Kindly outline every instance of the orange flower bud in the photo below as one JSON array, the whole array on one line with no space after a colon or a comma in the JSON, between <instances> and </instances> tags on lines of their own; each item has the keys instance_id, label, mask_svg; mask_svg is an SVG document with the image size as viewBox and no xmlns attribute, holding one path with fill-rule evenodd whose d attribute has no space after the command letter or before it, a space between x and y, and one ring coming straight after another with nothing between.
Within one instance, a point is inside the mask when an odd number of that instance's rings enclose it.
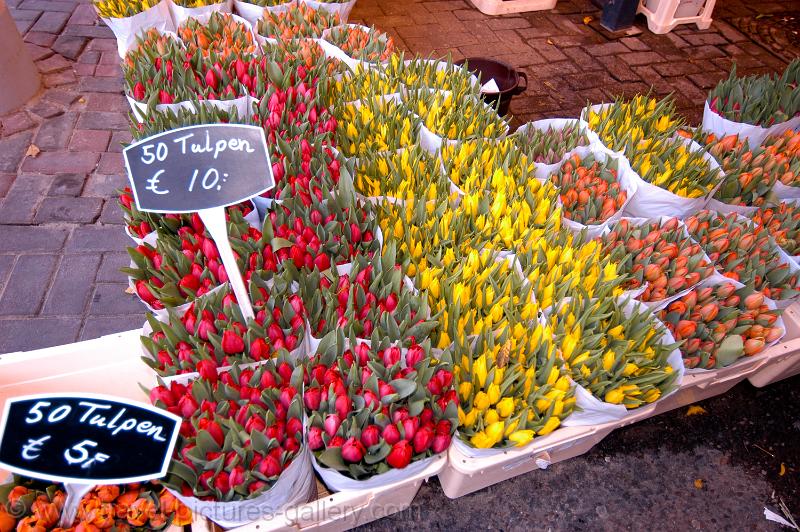
<instances>
[{"instance_id":1,"label":"orange flower bud","mask_svg":"<svg viewBox=\"0 0 800 532\"><path fill-rule=\"evenodd\" d=\"M104 485L106 486L101 486L95 489L96 494L102 503L111 503L119 496L120 492L120 487L117 485Z\"/></svg>"},{"instance_id":2,"label":"orange flower bud","mask_svg":"<svg viewBox=\"0 0 800 532\"><path fill-rule=\"evenodd\" d=\"M41 500L37 500L32 504L31 509L33 515L37 520L39 525L48 528L55 526L60 517L60 513L55 504Z\"/></svg>"},{"instance_id":3,"label":"orange flower bud","mask_svg":"<svg viewBox=\"0 0 800 532\"><path fill-rule=\"evenodd\" d=\"M133 502L128 509L126 518L129 524L135 527L142 526L147 523L154 511L154 505L149 499L141 498Z\"/></svg>"}]
</instances>

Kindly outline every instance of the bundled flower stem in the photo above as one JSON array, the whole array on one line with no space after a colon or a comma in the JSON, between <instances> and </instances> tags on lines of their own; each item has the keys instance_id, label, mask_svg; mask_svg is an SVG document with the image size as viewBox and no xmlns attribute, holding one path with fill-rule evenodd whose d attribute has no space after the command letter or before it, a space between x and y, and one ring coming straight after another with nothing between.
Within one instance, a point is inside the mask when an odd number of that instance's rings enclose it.
<instances>
[{"instance_id":1,"label":"bundled flower stem","mask_svg":"<svg viewBox=\"0 0 800 532\"><path fill-rule=\"evenodd\" d=\"M798 274L792 271L788 263L782 262L775 242L765 228L754 227L745 219L739 218L737 214L722 215L712 211L702 211L685 220L686 226L692 236L705 250L723 275L740 282L775 300L785 300L794 298L798 293Z\"/></svg>"},{"instance_id":2,"label":"bundled flower stem","mask_svg":"<svg viewBox=\"0 0 800 532\"><path fill-rule=\"evenodd\" d=\"M391 80L403 84L408 90L413 92L422 89L435 89L449 91L455 94L479 96L479 85L473 75L462 65L455 65L450 55L441 59L416 57L406 60L404 52L392 54L387 63L384 72Z\"/></svg>"},{"instance_id":3,"label":"bundled flower stem","mask_svg":"<svg viewBox=\"0 0 800 532\"><path fill-rule=\"evenodd\" d=\"M550 180L559 190L562 203L564 207L564 217L584 225L593 225L600 224L607 220L622 208L628 198L627 191L622 188L618 178L618 159L607 158L604 162L597 161L594 154L590 153L582 158L576 153L563 163L558 173L551 176Z\"/></svg>"},{"instance_id":4,"label":"bundled flower stem","mask_svg":"<svg viewBox=\"0 0 800 532\"><path fill-rule=\"evenodd\" d=\"M104 18L125 18L130 17L147 10L158 4L160 0L93 0L93 4L99 15Z\"/></svg>"},{"instance_id":5,"label":"bundled flower stem","mask_svg":"<svg viewBox=\"0 0 800 532\"><path fill-rule=\"evenodd\" d=\"M373 340L371 344L345 337L340 330L325 337L306 366L304 401L308 418L308 444L320 464L356 480L363 480L394 469L403 469L411 463L448 450L457 422L457 398L450 364L431 356L429 341L412 342L406 350L391 344L388 337Z\"/></svg>"},{"instance_id":6,"label":"bundled flower stem","mask_svg":"<svg viewBox=\"0 0 800 532\"><path fill-rule=\"evenodd\" d=\"M589 107L584 111L590 128L597 133L601 141L608 147L617 151L623 151L628 145L637 146L640 141L657 137L671 137L682 125L682 119L676 116L674 100L670 97L660 100L644 95L638 95L627 101L622 98L617 98L614 102L600 110L593 110ZM626 149L626 154L630 158L631 154Z\"/></svg>"},{"instance_id":7,"label":"bundled flower stem","mask_svg":"<svg viewBox=\"0 0 800 532\"><path fill-rule=\"evenodd\" d=\"M337 111L337 119L336 144L347 157L352 157L367 153L394 151L411 146L416 141L418 121L409 115L401 104L392 99L378 97L355 104L351 103L341 106Z\"/></svg>"},{"instance_id":8,"label":"bundled flower stem","mask_svg":"<svg viewBox=\"0 0 800 532\"><path fill-rule=\"evenodd\" d=\"M388 334L396 341L406 344L413 339L427 338L438 322L430 319L426 295L417 293L404 282L402 267L395 263L395 249L393 245L387 245L382 256L376 255L370 259L361 255L355 256L349 273L340 273L331 269L332 279L320 275L318 270L299 279L301 295L306 303L312 335L320 338L337 329L345 330L346 335L361 339L368 339L377 335Z\"/></svg>"},{"instance_id":9,"label":"bundled flower stem","mask_svg":"<svg viewBox=\"0 0 800 532\"><path fill-rule=\"evenodd\" d=\"M730 135L718 140L712 133L701 140L720 165L725 174L722 184L713 197L726 204L742 206L763 206L777 203L777 199L772 191L773 185L789 168L784 156L776 156L761 147L750 147L747 139L739 139L737 135Z\"/></svg>"},{"instance_id":10,"label":"bundled flower stem","mask_svg":"<svg viewBox=\"0 0 800 532\"><path fill-rule=\"evenodd\" d=\"M457 95L446 91L421 89L415 92L410 93L406 102L409 109L421 118L426 127L434 134L449 140L465 140L477 138L487 138L494 139L502 137L507 132L507 125L490 106L486 105L480 98Z\"/></svg>"},{"instance_id":11,"label":"bundled flower stem","mask_svg":"<svg viewBox=\"0 0 800 532\"><path fill-rule=\"evenodd\" d=\"M778 179L783 185L795 187L800 187L800 131L795 131L789 130L779 135L767 137L762 145L766 152L778 161L779 170L775 170L780 173Z\"/></svg>"},{"instance_id":12,"label":"bundled flower stem","mask_svg":"<svg viewBox=\"0 0 800 532\"><path fill-rule=\"evenodd\" d=\"M787 68L784 76L769 74L738 77L735 63L732 67L728 78L719 82L709 93L708 104L711 111L731 121L767 127L791 119L800 109L800 88L789 82L790 73L800 67L800 62L796 58Z\"/></svg>"},{"instance_id":13,"label":"bundled flower stem","mask_svg":"<svg viewBox=\"0 0 800 532\"><path fill-rule=\"evenodd\" d=\"M459 396L459 437L470 445L480 449L523 446L538 436L544 436L556 429L575 408L574 386L556 353L550 328L544 324L519 322L500 333L484 332L473 338L465 338L455 343L451 349L456 364L455 373Z\"/></svg>"},{"instance_id":14,"label":"bundled flower stem","mask_svg":"<svg viewBox=\"0 0 800 532\"><path fill-rule=\"evenodd\" d=\"M355 187L358 192L369 197L379 197L386 196L403 200L433 201L449 196L449 183L443 173L440 159L417 145L396 152L376 153L369 153L358 159L355 172Z\"/></svg>"},{"instance_id":15,"label":"bundled flower stem","mask_svg":"<svg viewBox=\"0 0 800 532\"><path fill-rule=\"evenodd\" d=\"M550 126L546 129L538 129L529 125L523 132L518 132L512 136L517 145L536 163L547 164L558 164L566 154L576 148L589 145L589 139L580 123L576 120L559 129Z\"/></svg>"},{"instance_id":16,"label":"bundled flower stem","mask_svg":"<svg viewBox=\"0 0 800 532\"><path fill-rule=\"evenodd\" d=\"M261 36L285 41L300 38L321 38L324 31L340 24L340 18L338 13L332 14L324 10L315 10L302 3L291 7L287 10L279 13L267 12L258 24L257 31Z\"/></svg>"},{"instance_id":17,"label":"bundled flower stem","mask_svg":"<svg viewBox=\"0 0 800 532\"><path fill-rule=\"evenodd\" d=\"M174 382L154 388L150 395L153 404L183 417L180 443L171 465L170 474L163 483L185 495L207 501L226 502L253 499L271 488L300 452L303 439L302 367L294 365L284 350L273 360L269 360L251 370L237 366L218 375L216 370L184 385Z\"/></svg>"},{"instance_id":18,"label":"bundled flower stem","mask_svg":"<svg viewBox=\"0 0 800 532\"><path fill-rule=\"evenodd\" d=\"M390 78L385 72L380 69L367 67L359 63L353 72L347 72L342 75L340 80L336 81L332 97L341 104L363 100L368 100L378 96L400 93L400 81Z\"/></svg>"},{"instance_id":19,"label":"bundled flower stem","mask_svg":"<svg viewBox=\"0 0 800 532\"><path fill-rule=\"evenodd\" d=\"M790 256L800 256L800 207L796 204L781 203L775 208L765 208L757 211L752 215L752 220L758 231L765 230L774 238L777 244Z\"/></svg>"},{"instance_id":20,"label":"bundled flower stem","mask_svg":"<svg viewBox=\"0 0 800 532\"><path fill-rule=\"evenodd\" d=\"M526 276L532 286L537 301L542 309L546 309L569 297L600 297L608 291L615 297L623 293L622 285L628 278L617 270L617 265L601 252L601 247L597 241L582 242L580 235L575 235L565 228L540 231L535 238L519 248L518 256Z\"/></svg>"},{"instance_id":21,"label":"bundled flower stem","mask_svg":"<svg viewBox=\"0 0 800 532\"><path fill-rule=\"evenodd\" d=\"M644 286L645 290L637 299L646 302L654 302L662 300L694 286L714 273L714 266L706 260L702 248L690 238L676 217L663 222L653 221L638 226L625 219L621 220L610 228L610 232L600 238L603 248L602 254L608 256L617 266L619 271L629 275L629 279L623 286L627 289L635 289Z\"/></svg>"},{"instance_id":22,"label":"bundled flower stem","mask_svg":"<svg viewBox=\"0 0 800 532\"><path fill-rule=\"evenodd\" d=\"M268 285L259 275L251 277L250 294L256 315L254 321L246 323L233 295L229 290L223 290L196 302L181 316L171 313L167 322L161 322L148 315L148 322L152 330L148 337L142 337L142 344L149 354L143 360L161 376L168 376L197 372L207 376L218 368L240 363L257 362L268 359L281 349L292 351L303 346L306 332L306 311L302 299L296 294L290 294L290 280L282 277L273 278Z\"/></svg>"},{"instance_id":23,"label":"bundled flower stem","mask_svg":"<svg viewBox=\"0 0 800 532\"><path fill-rule=\"evenodd\" d=\"M781 312L768 308L763 295L746 288L738 289L730 281L718 285L697 287L659 312L659 317L672 333L676 340L684 342L680 348L686 368L712 369L730 365L742 356L752 356L764 350L767 345L777 340L785 332L775 324Z\"/></svg>"},{"instance_id":24,"label":"bundled flower stem","mask_svg":"<svg viewBox=\"0 0 800 532\"><path fill-rule=\"evenodd\" d=\"M373 63L387 61L394 51L394 42L389 35L378 31L374 27L366 28L354 25L335 26L326 34L325 39L342 50L345 54L354 59Z\"/></svg>"},{"instance_id":25,"label":"bundled flower stem","mask_svg":"<svg viewBox=\"0 0 800 532\"><path fill-rule=\"evenodd\" d=\"M463 141L456 144L448 144L442 147L441 155L448 178L466 194L481 193L489 190L494 194L523 195L529 187L537 188L533 158L510 138L495 140L480 139Z\"/></svg>"},{"instance_id":26,"label":"bundled flower stem","mask_svg":"<svg viewBox=\"0 0 800 532\"><path fill-rule=\"evenodd\" d=\"M643 180L684 198L698 198L708 195L721 179L719 170L713 169L704 156L704 150L693 151L682 137L673 138L647 139L626 147L625 152L632 167Z\"/></svg>"},{"instance_id":27,"label":"bundled flower stem","mask_svg":"<svg viewBox=\"0 0 800 532\"><path fill-rule=\"evenodd\" d=\"M627 300L621 302L611 297L601 297L597 299L573 298L564 302L550 317L557 345L573 380L585 388L599 400L612 404L621 404L631 410L657 400L674 389L677 374L667 359L678 344L663 344L664 328L659 325L651 312L641 307L634 307L626 314Z\"/></svg>"}]
</instances>

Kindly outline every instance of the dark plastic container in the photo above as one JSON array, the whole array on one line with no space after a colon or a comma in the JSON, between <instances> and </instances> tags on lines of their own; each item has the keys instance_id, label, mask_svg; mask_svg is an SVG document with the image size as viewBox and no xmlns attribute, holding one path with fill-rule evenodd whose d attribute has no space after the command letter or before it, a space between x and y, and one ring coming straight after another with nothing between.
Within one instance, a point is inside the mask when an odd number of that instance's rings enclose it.
<instances>
[{"instance_id":1,"label":"dark plastic container","mask_svg":"<svg viewBox=\"0 0 800 532\"><path fill-rule=\"evenodd\" d=\"M470 71L479 76L482 84L494 78L500 91L499 93L486 93L482 94L485 101L493 106L499 99L498 114L502 116L507 115L512 97L520 94L527 89L527 75L523 72L519 72L507 63L487 58L473 57L455 63L459 65L465 65ZM524 85L520 85L520 80L524 80Z\"/></svg>"}]
</instances>

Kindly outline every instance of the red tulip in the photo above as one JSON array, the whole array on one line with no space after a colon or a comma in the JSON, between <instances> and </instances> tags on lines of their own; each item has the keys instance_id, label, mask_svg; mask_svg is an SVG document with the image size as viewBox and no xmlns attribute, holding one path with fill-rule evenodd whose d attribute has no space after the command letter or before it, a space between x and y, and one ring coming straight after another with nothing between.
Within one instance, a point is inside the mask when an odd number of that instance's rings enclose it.
<instances>
[{"instance_id":1,"label":"red tulip","mask_svg":"<svg viewBox=\"0 0 800 532\"><path fill-rule=\"evenodd\" d=\"M410 441L415 435L419 427L419 419L415 417L411 418L403 419L402 423L405 435L405 439Z\"/></svg>"},{"instance_id":2,"label":"red tulip","mask_svg":"<svg viewBox=\"0 0 800 532\"><path fill-rule=\"evenodd\" d=\"M310 427L308 433L308 441L309 449L313 451L321 449L324 445L324 442L322 438L322 430L318 427Z\"/></svg>"},{"instance_id":3,"label":"red tulip","mask_svg":"<svg viewBox=\"0 0 800 532\"><path fill-rule=\"evenodd\" d=\"M413 345L407 349L405 358L407 367L413 368L422 361L425 357L425 351L421 346L417 345Z\"/></svg>"},{"instance_id":4,"label":"red tulip","mask_svg":"<svg viewBox=\"0 0 800 532\"><path fill-rule=\"evenodd\" d=\"M433 437L432 449L434 453L440 453L445 451L449 448L451 441L451 436L448 434L444 434L438 433Z\"/></svg>"},{"instance_id":5,"label":"red tulip","mask_svg":"<svg viewBox=\"0 0 800 532\"><path fill-rule=\"evenodd\" d=\"M306 408L312 411L315 411L319 409L321 400L321 391L319 387L312 387L305 390L303 398Z\"/></svg>"},{"instance_id":6,"label":"red tulip","mask_svg":"<svg viewBox=\"0 0 800 532\"><path fill-rule=\"evenodd\" d=\"M216 365L212 360L205 359L198 362L196 366L197 370L200 374L201 378L213 384L218 381L218 374Z\"/></svg>"},{"instance_id":7,"label":"red tulip","mask_svg":"<svg viewBox=\"0 0 800 532\"><path fill-rule=\"evenodd\" d=\"M328 436L333 437L336 433L341 423L341 420L339 416L335 414L331 414L326 417L324 424L324 429Z\"/></svg>"},{"instance_id":8,"label":"red tulip","mask_svg":"<svg viewBox=\"0 0 800 532\"><path fill-rule=\"evenodd\" d=\"M268 455L259 463L258 470L261 474L269 478L280 475L281 471L281 467L279 462L276 458L271 455Z\"/></svg>"},{"instance_id":9,"label":"red tulip","mask_svg":"<svg viewBox=\"0 0 800 532\"><path fill-rule=\"evenodd\" d=\"M243 352L245 347L244 341L237 333L232 330L227 330L223 332L222 343L222 347L224 352L229 355L237 354Z\"/></svg>"},{"instance_id":10,"label":"red tulip","mask_svg":"<svg viewBox=\"0 0 800 532\"><path fill-rule=\"evenodd\" d=\"M394 468L401 469L409 465L412 457L412 448L408 441L402 440L395 443L392 447L392 449L386 459L387 463Z\"/></svg>"},{"instance_id":11,"label":"red tulip","mask_svg":"<svg viewBox=\"0 0 800 532\"><path fill-rule=\"evenodd\" d=\"M416 432L413 438L413 447L415 453L422 453L426 451L431 447L434 437L434 431L430 427L424 426Z\"/></svg>"},{"instance_id":12,"label":"red tulip","mask_svg":"<svg viewBox=\"0 0 800 532\"><path fill-rule=\"evenodd\" d=\"M380 428L376 425L369 425L362 431L360 440L363 445L368 448L379 443L380 441Z\"/></svg>"},{"instance_id":13,"label":"red tulip","mask_svg":"<svg viewBox=\"0 0 800 532\"><path fill-rule=\"evenodd\" d=\"M347 462L354 463L360 462L365 453L364 447L360 441L353 437L350 437L344 444L341 449L343 459Z\"/></svg>"},{"instance_id":14,"label":"red tulip","mask_svg":"<svg viewBox=\"0 0 800 532\"><path fill-rule=\"evenodd\" d=\"M396 425L392 424L385 426L382 432L382 437L387 444L393 445L398 442L399 442L401 438L399 430Z\"/></svg>"},{"instance_id":15,"label":"red tulip","mask_svg":"<svg viewBox=\"0 0 800 532\"><path fill-rule=\"evenodd\" d=\"M352 402L348 396L344 395L340 395L336 397L335 404L335 408L339 417L343 419L347 417L347 414L351 411L352 407Z\"/></svg>"}]
</instances>

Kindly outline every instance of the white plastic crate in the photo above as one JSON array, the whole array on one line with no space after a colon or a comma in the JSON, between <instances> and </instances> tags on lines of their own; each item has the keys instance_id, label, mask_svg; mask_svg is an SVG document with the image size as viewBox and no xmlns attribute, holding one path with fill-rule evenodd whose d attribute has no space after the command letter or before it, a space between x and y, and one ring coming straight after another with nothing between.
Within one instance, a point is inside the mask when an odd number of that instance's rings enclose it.
<instances>
[{"instance_id":1,"label":"white plastic crate","mask_svg":"<svg viewBox=\"0 0 800 532\"><path fill-rule=\"evenodd\" d=\"M547 10L553 9L556 6L557 0L469 0L481 12L488 15L500 15L509 14L532 11Z\"/></svg>"},{"instance_id":2,"label":"white plastic crate","mask_svg":"<svg viewBox=\"0 0 800 532\"><path fill-rule=\"evenodd\" d=\"M653 33L660 34L668 33L678 25L695 23L699 29L704 30L710 27L712 20L711 16L715 5L715 0L640 0L637 12L645 15L648 22L648 27Z\"/></svg>"}]
</instances>

